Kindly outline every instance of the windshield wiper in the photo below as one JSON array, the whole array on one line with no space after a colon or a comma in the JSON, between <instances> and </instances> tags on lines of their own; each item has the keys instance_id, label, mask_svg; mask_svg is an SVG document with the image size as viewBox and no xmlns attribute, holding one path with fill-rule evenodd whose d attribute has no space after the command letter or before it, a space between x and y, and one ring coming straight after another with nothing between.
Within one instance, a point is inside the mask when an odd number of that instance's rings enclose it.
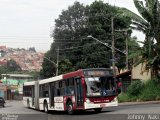
<instances>
[{"instance_id":1,"label":"windshield wiper","mask_svg":"<svg viewBox=\"0 0 160 120\"><path fill-rule=\"evenodd\" d=\"M99 92L99 89L95 87L92 86L89 88L95 92Z\"/></svg>"}]
</instances>

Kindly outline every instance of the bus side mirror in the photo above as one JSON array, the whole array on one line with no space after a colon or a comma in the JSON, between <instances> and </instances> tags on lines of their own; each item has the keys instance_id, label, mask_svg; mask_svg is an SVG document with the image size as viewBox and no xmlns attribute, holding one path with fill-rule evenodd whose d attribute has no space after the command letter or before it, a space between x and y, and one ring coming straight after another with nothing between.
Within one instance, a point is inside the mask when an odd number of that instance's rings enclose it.
<instances>
[{"instance_id":1,"label":"bus side mirror","mask_svg":"<svg viewBox=\"0 0 160 120\"><path fill-rule=\"evenodd\" d=\"M81 81L82 81L82 84L85 84L85 79L83 77Z\"/></svg>"}]
</instances>

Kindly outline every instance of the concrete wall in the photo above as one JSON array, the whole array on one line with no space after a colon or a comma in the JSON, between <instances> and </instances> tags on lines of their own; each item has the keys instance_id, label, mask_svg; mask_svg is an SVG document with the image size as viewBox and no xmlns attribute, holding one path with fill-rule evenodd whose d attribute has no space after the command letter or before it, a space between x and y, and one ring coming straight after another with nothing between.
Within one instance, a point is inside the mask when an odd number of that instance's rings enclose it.
<instances>
[{"instance_id":1,"label":"concrete wall","mask_svg":"<svg viewBox=\"0 0 160 120\"><path fill-rule=\"evenodd\" d=\"M142 64L140 64L136 66L133 66L131 74L132 74L132 79L137 79L146 80L151 79L151 71L150 70L148 71L143 72L143 75L142 72Z\"/></svg>"}]
</instances>

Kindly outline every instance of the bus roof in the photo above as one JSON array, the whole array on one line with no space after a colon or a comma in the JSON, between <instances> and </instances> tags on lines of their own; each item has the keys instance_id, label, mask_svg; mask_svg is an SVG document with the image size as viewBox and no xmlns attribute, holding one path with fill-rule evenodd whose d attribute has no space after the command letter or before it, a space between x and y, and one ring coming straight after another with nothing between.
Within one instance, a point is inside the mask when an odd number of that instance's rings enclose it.
<instances>
[{"instance_id":1,"label":"bus roof","mask_svg":"<svg viewBox=\"0 0 160 120\"><path fill-rule=\"evenodd\" d=\"M63 75L63 79L67 79L73 77L82 75L83 72L82 69L78 70L73 72L67 73Z\"/></svg>"},{"instance_id":2,"label":"bus roof","mask_svg":"<svg viewBox=\"0 0 160 120\"><path fill-rule=\"evenodd\" d=\"M62 80L63 79L63 75L59 75L59 76L52 77L47 79L39 80L39 84L43 84L48 83L55 81Z\"/></svg>"},{"instance_id":3,"label":"bus roof","mask_svg":"<svg viewBox=\"0 0 160 120\"><path fill-rule=\"evenodd\" d=\"M106 71L104 70L111 71L109 74L111 73L112 74L112 69L110 68L88 68L86 69L80 69L76 71L64 74L63 77L63 79L66 79L77 76L81 77L84 73L82 72L89 71L97 71L101 70ZM111 76L112 76L113 75L111 75Z\"/></svg>"},{"instance_id":4,"label":"bus roof","mask_svg":"<svg viewBox=\"0 0 160 120\"><path fill-rule=\"evenodd\" d=\"M28 81L30 82L26 82L25 81L24 86L35 85L35 81Z\"/></svg>"},{"instance_id":5,"label":"bus roof","mask_svg":"<svg viewBox=\"0 0 160 120\"><path fill-rule=\"evenodd\" d=\"M110 68L89 68L85 69L81 69L84 71L95 70L113 70Z\"/></svg>"},{"instance_id":6,"label":"bus roof","mask_svg":"<svg viewBox=\"0 0 160 120\"><path fill-rule=\"evenodd\" d=\"M53 77L47 79L39 80L39 84L43 84L52 82L57 81L64 79L66 79L78 76L81 77L82 76L84 71L88 71L92 70L90 71L104 70L113 70L109 68L89 68L87 69L80 69L76 71L68 73ZM26 82L23 84L27 86L28 85L34 85L35 83L35 81L30 81L32 82Z\"/></svg>"}]
</instances>

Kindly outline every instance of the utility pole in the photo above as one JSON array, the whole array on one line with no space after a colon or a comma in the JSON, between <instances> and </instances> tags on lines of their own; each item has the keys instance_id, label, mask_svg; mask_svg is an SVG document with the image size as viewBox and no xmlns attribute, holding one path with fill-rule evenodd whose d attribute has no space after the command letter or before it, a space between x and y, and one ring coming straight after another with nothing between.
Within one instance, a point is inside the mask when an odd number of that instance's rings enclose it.
<instances>
[{"instance_id":1,"label":"utility pole","mask_svg":"<svg viewBox=\"0 0 160 120\"><path fill-rule=\"evenodd\" d=\"M6 98L4 99L8 100L8 85L7 78L7 74L6 72L6 77L3 78L6 80L5 89L6 87Z\"/></svg>"},{"instance_id":2,"label":"utility pole","mask_svg":"<svg viewBox=\"0 0 160 120\"><path fill-rule=\"evenodd\" d=\"M128 61L128 30L125 30L126 40L126 69L129 70Z\"/></svg>"},{"instance_id":3,"label":"utility pole","mask_svg":"<svg viewBox=\"0 0 160 120\"><path fill-rule=\"evenodd\" d=\"M115 64L115 44L114 31L114 17L111 17L111 22L112 36L112 65L113 73L114 79L116 77Z\"/></svg>"},{"instance_id":4,"label":"utility pole","mask_svg":"<svg viewBox=\"0 0 160 120\"><path fill-rule=\"evenodd\" d=\"M128 30L130 29L126 29L122 30L114 30L120 32L125 32L124 35L125 33L125 38L126 38L125 42L126 46L126 53L125 51L126 59L126 70L129 70L128 59Z\"/></svg>"},{"instance_id":5,"label":"utility pole","mask_svg":"<svg viewBox=\"0 0 160 120\"><path fill-rule=\"evenodd\" d=\"M56 72L56 76L58 76L58 72L59 60L59 48L58 46L57 53L57 65L56 63L57 67Z\"/></svg>"}]
</instances>

